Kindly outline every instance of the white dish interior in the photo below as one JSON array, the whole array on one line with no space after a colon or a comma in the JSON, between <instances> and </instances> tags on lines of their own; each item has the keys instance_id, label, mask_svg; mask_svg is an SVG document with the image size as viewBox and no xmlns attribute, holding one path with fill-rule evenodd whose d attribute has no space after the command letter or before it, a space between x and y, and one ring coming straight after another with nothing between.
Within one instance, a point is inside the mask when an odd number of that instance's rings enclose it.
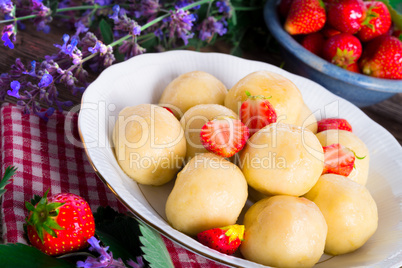
<instances>
[{"instance_id":1,"label":"white dish interior","mask_svg":"<svg viewBox=\"0 0 402 268\"><path fill-rule=\"evenodd\" d=\"M190 250L205 257L233 267L266 267L235 256L228 256L207 248L192 238L174 229L166 222L165 203L174 181L159 187L145 186L137 184L122 171L115 158L112 146L111 135L116 117L122 108L143 103L157 103L166 85L180 74L197 70L206 71L221 80L229 90L241 78L254 71L265 70L276 72L290 79L301 90L305 102L313 112L317 118L334 117L346 118L352 124L354 133L365 142L370 152L370 171L367 186L377 204L379 213L379 225L376 232L363 247L352 253L331 258L325 254L315 267L399 267L402 262L402 148L391 134L368 117L357 107L331 93L318 84L307 79L287 72L275 66L266 63L251 61L228 55L215 53L203 53L187 51L174 51L154 54L145 54L108 68L88 88L83 95L81 109L79 116L79 131L89 159L100 177L123 203L141 220L162 234ZM247 207L252 204L248 201Z\"/></svg>"}]
</instances>

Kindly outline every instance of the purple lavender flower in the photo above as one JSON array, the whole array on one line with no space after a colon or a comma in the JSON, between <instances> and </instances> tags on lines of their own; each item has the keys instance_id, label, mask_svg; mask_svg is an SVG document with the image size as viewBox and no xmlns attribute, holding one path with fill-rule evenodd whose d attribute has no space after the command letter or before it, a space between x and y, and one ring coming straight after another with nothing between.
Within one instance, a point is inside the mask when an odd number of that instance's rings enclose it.
<instances>
[{"instance_id":1,"label":"purple lavender flower","mask_svg":"<svg viewBox=\"0 0 402 268\"><path fill-rule=\"evenodd\" d=\"M121 31L129 32L132 35L140 35L141 31L141 28L136 21L131 19L125 15L121 15L116 21L115 19L115 23L114 30Z\"/></svg>"},{"instance_id":2,"label":"purple lavender flower","mask_svg":"<svg viewBox=\"0 0 402 268\"><path fill-rule=\"evenodd\" d=\"M134 13L136 18L145 17L146 17L148 22L154 19L157 15L161 7L158 0L141 0L140 3L134 4L135 13L134 11Z\"/></svg>"},{"instance_id":3,"label":"purple lavender flower","mask_svg":"<svg viewBox=\"0 0 402 268\"><path fill-rule=\"evenodd\" d=\"M176 1L175 3L175 7L178 8L182 8L187 6L193 3L195 1L191 0L179 0L181 1ZM192 8L193 9L195 10L200 8L200 5L198 5Z\"/></svg>"},{"instance_id":4,"label":"purple lavender flower","mask_svg":"<svg viewBox=\"0 0 402 268\"><path fill-rule=\"evenodd\" d=\"M80 50L76 47L79 41L78 37L75 34L70 40L70 36L68 34L64 34L62 38L64 43L63 45L54 44L54 46L59 48L61 53L63 53L70 56L73 60L73 65L77 65L81 62L82 58L82 54ZM71 41L70 42L70 43L67 42Z\"/></svg>"},{"instance_id":5,"label":"purple lavender flower","mask_svg":"<svg viewBox=\"0 0 402 268\"><path fill-rule=\"evenodd\" d=\"M225 34L226 34L227 30L225 27L227 24L225 20L217 21L215 17L211 16L207 18L200 24L199 29L200 27L199 37L201 40L210 42L213 37L215 33L221 36Z\"/></svg>"},{"instance_id":6,"label":"purple lavender flower","mask_svg":"<svg viewBox=\"0 0 402 268\"><path fill-rule=\"evenodd\" d=\"M2 31L2 36L1 40L3 41L5 46L7 46L11 49L15 48L14 47L13 41L14 43L16 40L15 35L15 31L14 24L9 24L4 27Z\"/></svg>"},{"instance_id":7,"label":"purple lavender flower","mask_svg":"<svg viewBox=\"0 0 402 268\"><path fill-rule=\"evenodd\" d=\"M97 39L95 46L93 47L89 47L88 50L90 52L93 54L99 52L100 52L101 55L104 55L107 51L107 47L102 41L98 40Z\"/></svg>"},{"instance_id":8,"label":"purple lavender flower","mask_svg":"<svg viewBox=\"0 0 402 268\"><path fill-rule=\"evenodd\" d=\"M110 0L95 0L94 3L98 5L103 6L109 5L113 2Z\"/></svg>"},{"instance_id":9,"label":"purple lavender flower","mask_svg":"<svg viewBox=\"0 0 402 268\"><path fill-rule=\"evenodd\" d=\"M169 31L169 37L172 38L177 34L183 41L186 46L188 43L188 39L190 39L195 35L191 31L195 19L194 15L189 13L189 11L185 11L182 9L177 9L174 11L170 11L170 16L163 20L166 23L168 23Z\"/></svg>"},{"instance_id":10,"label":"purple lavender flower","mask_svg":"<svg viewBox=\"0 0 402 268\"><path fill-rule=\"evenodd\" d=\"M49 86L53 81L53 79L52 75L51 75L47 73L43 75L38 85L40 88Z\"/></svg>"},{"instance_id":11,"label":"purple lavender flower","mask_svg":"<svg viewBox=\"0 0 402 268\"><path fill-rule=\"evenodd\" d=\"M90 28L85 26L82 20L78 20L74 25L76 29L76 31L75 36L79 36L79 34L84 33L86 33L89 29Z\"/></svg>"},{"instance_id":12,"label":"purple lavender flower","mask_svg":"<svg viewBox=\"0 0 402 268\"><path fill-rule=\"evenodd\" d=\"M231 8L230 4L228 0L225 0L221 1L217 1L216 3L216 7L217 7L219 12L222 13L229 13L231 12Z\"/></svg>"},{"instance_id":13,"label":"purple lavender flower","mask_svg":"<svg viewBox=\"0 0 402 268\"><path fill-rule=\"evenodd\" d=\"M4 14L8 14L12 12L14 6L11 0L0 0L0 12Z\"/></svg>"},{"instance_id":14,"label":"purple lavender flower","mask_svg":"<svg viewBox=\"0 0 402 268\"><path fill-rule=\"evenodd\" d=\"M21 86L20 83L21 82L16 81L12 81L10 84L10 86L12 90L8 90L7 93L10 96L12 96L18 99L22 98L21 97L19 94L19 90Z\"/></svg>"},{"instance_id":15,"label":"purple lavender flower","mask_svg":"<svg viewBox=\"0 0 402 268\"><path fill-rule=\"evenodd\" d=\"M146 49L142 47L136 42L133 40L129 41L123 41L122 45L119 47L119 51L120 53L125 55L125 60L126 60L137 55L138 55L142 54L146 52Z\"/></svg>"},{"instance_id":16,"label":"purple lavender flower","mask_svg":"<svg viewBox=\"0 0 402 268\"><path fill-rule=\"evenodd\" d=\"M141 268L145 267L145 265L143 261L143 258L139 256L139 257L136 258L137 263L130 259L127 261L127 264L131 266L133 268Z\"/></svg>"},{"instance_id":17,"label":"purple lavender flower","mask_svg":"<svg viewBox=\"0 0 402 268\"><path fill-rule=\"evenodd\" d=\"M100 256L96 258L92 257L86 257L88 258L84 261L78 261L76 265L79 267L87 268L92 267L90 268L99 267L109 267L120 268L126 267L122 260L120 258L116 260L113 256L112 252L108 252L108 247L103 247L100 245L100 241L95 238L96 237L92 237L88 239L88 243L92 246L89 249L90 251L97 252ZM144 266L140 266L140 268L142 267Z\"/></svg>"},{"instance_id":18,"label":"purple lavender flower","mask_svg":"<svg viewBox=\"0 0 402 268\"><path fill-rule=\"evenodd\" d=\"M33 77L36 77L36 61L32 61L31 64L31 70L30 72L26 71L22 72L23 74L27 74Z\"/></svg>"},{"instance_id":19,"label":"purple lavender flower","mask_svg":"<svg viewBox=\"0 0 402 268\"><path fill-rule=\"evenodd\" d=\"M34 10L33 14L37 14L42 17L44 17L50 15L50 9L42 3L42 0L30 0L32 6L31 9L33 12Z\"/></svg>"},{"instance_id":20,"label":"purple lavender flower","mask_svg":"<svg viewBox=\"0 0 402 268\"><path fill-rule=\"evenodd\" d=\"M119 5L114 5L112 9L113 13L112 15L109 15L109 18L113 19L116 23L119 19L119 15L120 7Z\"/></svg>"},{"instance_id":21,"label":"purple lavender flower","mask_svg":"<svg viewBox=\"0 0 402 268\"><path fill-rule=\"evenodd\" d=\"M47 34L48 33L50 32L50 26L45 23L51 22L44 19L42 20L41 20L36 24L37 28L37 31L42 31Z\"/></svg>"},{"instance_id":22,"label":"purple lavender flower","mask_svg":"<svg viewBox=\"0 0 402 268\"><path fill-rule=\"evenodd\" d=\"M34 112L35 114L46 122L47 122L50 116L53 115L53 114L55 110L53 107L49 107L48 109L40 111L42 110L38 109L40 110L34 110Z\"/></svg>"}]
</instances>

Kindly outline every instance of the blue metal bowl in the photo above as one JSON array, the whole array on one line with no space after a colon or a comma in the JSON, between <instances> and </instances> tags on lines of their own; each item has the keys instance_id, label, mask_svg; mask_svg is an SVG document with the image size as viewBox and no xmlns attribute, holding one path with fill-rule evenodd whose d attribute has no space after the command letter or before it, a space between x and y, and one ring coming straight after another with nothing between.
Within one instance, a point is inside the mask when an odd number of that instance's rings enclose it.
<instances>
[{"instance_id":1,"label":"blue metal bowl","mask_svg":"<svg viewBox=\"0 0 402 268\"><path fill-rule=\"evenodd\" d=\"M330 91L339 96L350 101L359 107L363 107L375 104L387 99L398 93L402 93L402 80L382 79L368 76L351 72L330 63L307 50L301 45L290 35L284 30L278 17L277 10L277 0L267 0L264 10L264 16L266 24L271 33L280 44L283 56L286 62L287 69L302 76L306 77L320 84Z\"/></svg>"}]
</instances>

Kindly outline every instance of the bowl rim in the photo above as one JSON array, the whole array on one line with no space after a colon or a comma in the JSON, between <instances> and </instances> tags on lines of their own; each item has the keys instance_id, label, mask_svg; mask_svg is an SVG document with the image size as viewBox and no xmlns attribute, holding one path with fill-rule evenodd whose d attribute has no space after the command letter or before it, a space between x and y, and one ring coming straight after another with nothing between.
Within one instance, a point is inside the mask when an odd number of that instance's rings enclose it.
<instances>
[{"instance_id":1,"label":"bowl rim","mask_svg":"<svg viewBox=\"0 0 402 268\"><path fill-rule=\"evenodd\" d=\"M267 27L273 36L284 49L316 71L321 72L335 79L337 79L349 84L356 85L357 84L367 90L388 93L402 93L402 80L394 79L388 79L371 77L363 74L354 73L332 64L307 50L300 44L289 34L284 30L279 20L279 17L277 13L277 3L281 0L267 0L267 1L264 7L264 18ZM321 71L316 65L325 66ZM303 53L299 53L301 49Z\"/></svg>"}]
</instances>

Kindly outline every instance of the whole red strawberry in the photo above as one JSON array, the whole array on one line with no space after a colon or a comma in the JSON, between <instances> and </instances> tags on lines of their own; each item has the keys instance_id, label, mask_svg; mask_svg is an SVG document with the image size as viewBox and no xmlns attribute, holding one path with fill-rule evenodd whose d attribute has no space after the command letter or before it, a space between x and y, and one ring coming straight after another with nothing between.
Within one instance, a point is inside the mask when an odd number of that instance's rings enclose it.
<instances>
[{"instance_id":1,"label":"whole red strawberry","mask_svg":"<svg viewBox=\"0 0 402 268\"><path fill-rule=\"evenodd\" d=\"M327 3L327 20L329 25L338 30L345 33L355 34L360 30L362 22L363 22L366 16L366 7L364 4L363 0L339 0L337 1L331 1Z\"/></svg>"},{"instance_id":2,"label":"whole red strawberry","mask_svg":"<svg viewBox=\"0 0 402 268\"><path fill-rule=\"evenodd\" d=\"M317 122L317 132L321 132L325 130L331 129L335 129L344 130L352 132L352 128L348 121L346 119L338 118L330 118L326 119L323 119Z\"/></svg>"},{"instance_id":3,"label":"whole red strawberry","mask_svg":"<svg viewBox=\"0 0 402 268\"><path fill-rule=\"evenodd\" d=\"M362 46L359 40L354 36L350 34L346 33L342 33L331 37L325 42L323 49L323 58L332 63L340 67L345 68L351 64L356 62L360 57L362 53Z\"/></svg>"},{"instance_id":4,"label":"whole red strawberry","mask_svg":"<svg viewBox=\"0 0 402 268\"><path fill-rule=\"evenodd\" d=\"M327 146L323 147L324 153L324 168L322 174L331 173L345 176L349 176L353 169L355 160L355 156L353 152L349 149L337 143Z\"/></svg>"},{"instance_id":5,"label":"whole red strawberry","mask_svg":"<svg viewBox=\"0 0 402 268\"><path fill-rule=\"evenodd\" d=\"M385 35L386 36L381 36L369 42L366 47L361 59L360 64L361 69L364 74L380 78L395 79L402 79L402 41L397 38L393 36Z\"/></svg>"},{"instance_id":6,"label":"whole red strawberry","mask_svg":"<svg viewBox=\"0 0 402 268\"><path fill-rule=\"evenodd\" d=\"M267 98L261 95L253 96L246 90L247 100L242 103L239 113L239 117L242 123L246 125L249 131L251 136L259 130L269 124L277 122L277 115L275 110L271 103L267 99Z\"/></svg>"},{"instance_id":7,"label":"whole red strawberry","mask_svg":"<svg viewBox=\"0 0 402 268\"><path fill-rule=\"evenodd\" d=\"M34 206L30 203L26 201L26 208L31 212L26 220L27 224L27 233L30 243L43 252L49 255L58 255L63 254L81 249L88 245L87 240L94 235L95 231L94 218L88 204L84 199L77 195L69 193L61 193L47 198L48 190L40 201Z\"/></svg>"},{"instance_id":8,"label":"whole red strawberry","mask_svg":"<svg viewBox=\"0 0 402 268\"><path fill-rule=\"evenodd\" d=\"M285 23L284 27L286 31L292 35L301 34L307 34L319 31L324 25L326 21L325 4L320 0L293 0L287 17Z\"/></svg>"},{"instance_id":9,"label":"whole red strawberry","mask_svg":"<svg viewBox=\"0 0 402 268\"><path fill-rule=\"evenodd\" d=\"M320 32L315 32L317 33L312 33L305 36L301 42L302 46L314 54L319 56L322 54L322 50L324 42L325 42L324 35Z\"/></svg>"},{"instance_id":10,"label":"whole red strawberry","mask_svg":"<svg viewBox=\"0 0 402 268\"><path fill-rule=\"evenodd\" d=\"M197 235L198 241L203 244L222 253L230 255L236 252L238 248L243 240L244 230L245 230L244 225L232 225L220 228L216 228L208 230L202 232Z\"/></svg>"},{"instance_id":11,"label":"whole red strawberry","mask_svg":"<svg viewBox=\"0 0 402 268\"><path fill-rule=\"evenodd\" d=\"M367 14L365 19L362 23L362 27L357 34L358 38L363 42L366 42L375 38L388 32L392 23L390 14L388 9L384 3L377 1L368 1L364 3L367 10Z\"/></svg>"},{"instance_id":12,"label":"whole red strawberry","mask_svg":"<svg viewBox=\"0 0 402 268\"><path fill-rule=\"evenodd\" d=\"M208 122L201 128L200 137L201 142L207 150L224 157L230 157L242 149L246 143L249 137L249 131L247 127L239 120L228 117L220 117Z\"/></svg>"}]
</instances>

